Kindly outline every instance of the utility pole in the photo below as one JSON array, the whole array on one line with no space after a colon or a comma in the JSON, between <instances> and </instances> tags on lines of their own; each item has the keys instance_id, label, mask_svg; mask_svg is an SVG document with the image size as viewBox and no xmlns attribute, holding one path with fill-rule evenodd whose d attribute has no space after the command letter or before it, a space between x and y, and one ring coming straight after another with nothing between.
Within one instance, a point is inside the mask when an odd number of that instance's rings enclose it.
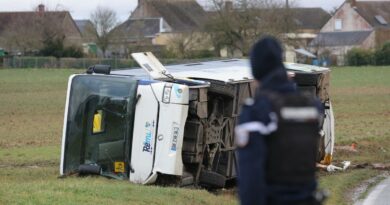
<instances>
[{"instance_id":1,"label":"utility pole","mask_svg":"<svg viewBox=\"0 0 390 205\"><path fill-rule=\"evenodd\" d=\"M286 28L285 32L288 33L290 31L289 20L290 15L289 8L289 0L286 0L285 11L285 30Z\"/></svg>"}]
</instances>

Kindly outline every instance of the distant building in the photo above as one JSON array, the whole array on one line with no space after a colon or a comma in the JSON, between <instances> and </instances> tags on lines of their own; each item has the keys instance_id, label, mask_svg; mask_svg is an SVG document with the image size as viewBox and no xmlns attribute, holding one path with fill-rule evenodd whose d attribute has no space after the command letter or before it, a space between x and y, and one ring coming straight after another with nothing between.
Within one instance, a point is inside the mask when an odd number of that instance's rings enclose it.
<instances>
[{"instance_id":1,"label":"distant building","mask_svg":"<svg viewBox=\"0 0 390 205\"><path fill-rule=\"evenodd\" d=\"M323 9L315 7L315 8L288 7L286 8L262 8L250 9L251 12L255 11L260 14L265 14L271 16L275 16L285 18L278 26L282 27L282 34L285 47L285 60L289 62L297 62L302 52L297 54L296 50L305 50L305 54L309 52L306 50L309 44L317 35L322 27L331 17L331 15ZM225 3L225 9L232 9L236 12L246 12L246 10L243 10L239 7L235 8L232 3L228 4ZM225 2L231 2L230 0Z\"/></svg>"},{"instance_id":2,"label":"distant building","mask_svg":"<svg viewBox=\"0 0 390 205\"><path fill-rule=\"evenodd\" d=\"M150 49L151 45L158 47L170 45L174 41L182 40L185 41L185 36L191 35L193 37L194 33L198 33L202 31L203 25L207 18L207 13L198 3L196 0L139 0L138 5L129 18L129 19L114 29L111 33L114 37L112 41L113 43L110 50L114 52L120 53L120 55L128 55L129 51L129 47L146 47ZM200 42L198 42L197 46L202 47Z\"/></svg>"},{"instance_id":3,"label":"distant building","mask_svg":"<svg viewBox=\"0 0 390 205\"><path fill-rule=\"evenodd\" d=\"M110 50L121 55L127 56L130 52L129 47L145 47L149 49L148 45L168 47L180 43L177 47L186 46L193 50L210 50L214 49L213 44L206 33L205 26L211 20L218 16L218 12L214 10L204 10L200 4L195 0L139 0L138 5L129 18L129 19L114 29L111 33L114 36ZM291 32L286 31L285 35L291 45L292 50L291 55L291 59L296 60L294 48L306 48L309 42L313 40L324 24L328 21L331 16L321 8L291 8L287 9L281 8L279 9L256 9L260 13L274 12L278 15L285 15L287 11L291 14L288 19L291 23L290 28ZM241 52L237 50L233 50L226 48L221 48L220 53L223 56L242 56ZM235 8L232 1L226 0L223 9L230 10L236 14L244 11L240 8Z\"/></svg>"},{"instance_id":4,"label":"distant building","mask_svg":"<svg viewBox=\"0 0 390 205\"><path fill-rule=\"evenodd\" d=\"M130 19L155 18L162 18L165 25L165 29L164 32L181 32L192 31L201 29L207 17L206 11L202 7L196 0L139 0L138 7L131 13Z\"/></svg>"},{"instance_id":5,"label":"distant building","mask_svg":"<svg viewBox=\"0 0 390 205\"><path fill-rule=\"evenodd\" d=\"M97 57L98 53L98 48L96 43L97 39L97 32L93 24L90 20L74 20L78 29L80 32L82 39L82 44L83 52L86 56L93 57Z\"/></svg>"},{"instance_id":6,"label":"distant building","mask_svg":"<svg viewBox=\"0 0 390 205\"><path fill-rule=\"evenodd\" d=\"M97 37L97 33L95 28L94 27L93 23L89 20L83 19L85 20L74 20L75 23L77 27L80 32L82 38L82 42L85 43L97 42L96 41Z\"/></svg>"},{"instance_id":7,"label":"distant building","mask_svg":"<svg viewBox=\"0 0 390 205\"><path fill-rule=\"evenodd\" d=\"M289 22L292 22L291 28L293 28L293 33L288 33L287 36L292 39L299 41L297 46L301 46L306 47L317 35L320 31L324 24L331 18L330 14L321 8L290 8L291 16L292 20Z\"/></svg>"},{"instance_id":8,"label":"distant building","mask_svg":"<svg viewBox=\"0 0 390 205\"><path fill-rule=\"evenodd\" d=\"M38 7L36 11L26 12L0 12L0 46L11 53L24 53L35 52L42 47L42 42L55 36L63 38L66 45L81 45L82 41L82 36L72 17L68 11L46 11L45 6L41 4Z\"/></svg>"},{"instance_id":9,"label":"distant building","mask_svg":"<svg viewBox=\"0 0 390 205\"><path fill-rule=\"evenodd\" d=\"M383 43L390 40L390 1L363 1L349 0L344 2L332 17L321 29L319 35L310 43L311 49L321 55L330 55L330 56L336 64L340 65L344 64L344 56L350 49L355 48L373 49L383 45Z\"/></svg>"},{"instance_id":10,"label":"distant building","mask_svg":"<svg viewBox=\"0 0 390 205\"><path fill-rule=\"evenodd\" d=\"M320 31L324 24L331 18L330 14L321 8L290 8L291 18L290 22L292 22L291 28L294 30L285 34L286 38L285 59L288 62L313 63L308 59L316 57L307 51L310 42L317 37L317 35Z\"/></svg>"},{"instance_id":11,"label":"distant building","mask_svg":"<svg viewBox=\"0 0 390 205\"><path fill-rule=\"evenodd\" d=\"M134 49L141 49L136 52L143 51L142 48L155 49L151 46L156 46L156 38L164 32L165 32L166 27L162 18L141 18L139 19L129 19L123 23L118 26L110 32L110 35L114 36L111 40L110 51L117 55L124 57L128 57L131 53L135 51Z\"/></svg>"}]
</instances>

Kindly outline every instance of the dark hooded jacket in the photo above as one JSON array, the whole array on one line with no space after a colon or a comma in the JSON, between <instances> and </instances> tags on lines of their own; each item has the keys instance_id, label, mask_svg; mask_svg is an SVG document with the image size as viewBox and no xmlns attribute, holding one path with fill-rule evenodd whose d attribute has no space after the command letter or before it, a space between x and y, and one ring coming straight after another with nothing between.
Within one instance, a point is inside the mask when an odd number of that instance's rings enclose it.
<instances>
[{"instance_id":1,"label":"dark hooded jacket","mask_svg":"<svg viewBox=\"0 0 390 205\"><path fill-rule=\"evenodd\" d=\"M247 100L242 108L239 118L239 122L236 128L236 138L238 158L239 163L238 170L239 197L242 205L256 204L258 205L269 204L270 198L278 198L287 200L296 198L297 199L308 197L316 187L315 182L301 187L290 187L268 184L266 182L266 156L267 150L266 137L276 129L272 124L276 124L271 116L273 109L269 98L254 96L256 98ZM254 46L251 55L251 63L253 76L261 83L258 91L275 92L279 94L286 94L296 92L296 85L288 79L286 70L282 62L282 50L277 42L271 38L265 38ZM239 139L247 137L247 140ZM243 141L240 145L239 141Z\"/></svg>"}]
</instances>

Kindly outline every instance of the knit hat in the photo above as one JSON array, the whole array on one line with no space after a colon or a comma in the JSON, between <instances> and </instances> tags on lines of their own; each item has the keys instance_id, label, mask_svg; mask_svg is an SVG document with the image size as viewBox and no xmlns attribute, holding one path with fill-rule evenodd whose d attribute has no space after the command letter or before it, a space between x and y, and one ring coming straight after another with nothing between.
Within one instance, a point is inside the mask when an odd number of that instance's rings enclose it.
<instances>
[{"instance_id":1,"label":"knit hat","mask_svg":"<svg viewBox=\"0 0 390 205\"><path fill-rule=\"evenodd\" d=\"M255 79L260 80L266 76L272 71L278 69L285 69L283 65L282 58L282 53L283 51L279 42L275 38L271 37L264 37L256 43L252 48L250 55L250 61L252 69L252 73Z\"/></svg>"}]
</instances>

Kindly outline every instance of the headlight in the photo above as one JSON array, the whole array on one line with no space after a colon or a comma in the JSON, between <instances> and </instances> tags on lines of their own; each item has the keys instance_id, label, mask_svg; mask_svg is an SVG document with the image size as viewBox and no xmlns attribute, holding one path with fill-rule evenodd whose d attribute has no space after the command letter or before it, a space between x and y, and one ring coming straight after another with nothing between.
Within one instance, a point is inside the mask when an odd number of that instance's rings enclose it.
<instances>
[{"instance_id":1,"label":"headlight","mask_svg":"<svg viewBox=\"0 0 390 205\"><path fill-rule=\"evenodd\" d=\"M163 95L162 102L167 103L171 102L170 101L172 86L172 84L166 84L163 91Z\"/></svg>"}]
</instances>

